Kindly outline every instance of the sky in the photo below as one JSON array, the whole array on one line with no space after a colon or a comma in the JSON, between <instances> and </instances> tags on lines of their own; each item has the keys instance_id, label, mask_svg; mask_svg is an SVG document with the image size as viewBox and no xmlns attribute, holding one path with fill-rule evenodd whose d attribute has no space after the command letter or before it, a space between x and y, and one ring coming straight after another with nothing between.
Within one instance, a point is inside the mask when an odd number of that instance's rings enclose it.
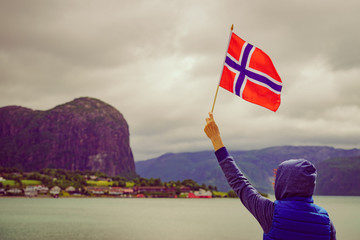
<instances>
[{"instance_id":1,"label":"sky","mask_svg":"<svg viewBox=\"0 0 360 240\"><path fill-rule=\"evenodd\" d=\"M330 146L338 148L360 148L360 14L360 1L308 0L297 1L275 0L246 1L170 0L164 1L134 0L100 1L54 0L0 0L0 106L18 105L36 110L47 110L80 97L93 97L112 105L124 115L130 130L130 144L136 161L157 157L168 152L190 152L213 149L203 130L205 119L212 106L215 93L222 69L231 25L234 24L234 32L242 38L266 52L271 58L283 82L280 107L276 113L245 101L220 87L214 111L214 117L220 129L224 143L231 150L245 150L284 145L309 145Z\"/></svg>"}]
</instances>

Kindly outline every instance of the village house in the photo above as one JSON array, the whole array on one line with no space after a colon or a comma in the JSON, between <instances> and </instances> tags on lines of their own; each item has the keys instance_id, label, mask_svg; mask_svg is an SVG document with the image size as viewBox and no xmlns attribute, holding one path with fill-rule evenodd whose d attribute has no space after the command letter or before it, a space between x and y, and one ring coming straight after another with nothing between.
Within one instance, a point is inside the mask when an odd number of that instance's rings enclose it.
<instances>
[{"instance_id":1,"label":"village house","mask_svg":"<svg viewBox=\"0 0 360 240\"><path fill-rule=\"evenodd\" d=\"M49 192L49 188L43 185L37 185L36 187L35 185L36 191L37 189L38 194L47 194Z\"/></svg>"},{"instance_id":2,"label":"village house","mask_svg":"<svg viewBox=\"0 0 360 240\"><path fill-rule=\"evenodd\" d=\"M94 181L97 180L97 176L94 175L88 176L86 174L85 178L86 180L90 180Z\"/></svg>"},{"instance_id":3,"label":"village house","mask_svg":"<svg viewBox=\"0 0 360 240\"><path fill-rule=\"evenodd\" d=\"M127 197L131 196L134 192L132 188L116 187L108 187L102 186L104 187L96 186L98 187L90 186L89 186L84 189L88 192L88 193L99 196L104 195L116 196L123 197Z\"/></svg>"},{"instance_id":4,"label":"village house","mask_svg":"<svg viewBox=\"0 0 360 240\"><path fill-rule=\"evenodd\" d=\"M77 189L76 188L72 186L68 186L65 190L67 192L71 195L76 196L80 196L82 195L81 188Z\"/></svg>"},{"instance_id":5,"label":"village house","mask_svg":"<svg viewBox=\"0 0 360 240\"><path fill-rule=\"evenodd\" d=\"M61 188L57 186L54 186L54 187L50 189L50 194L55 197L58 197L61 191Z\"/></svg>"},{"instance_id":6,"label":"village house","mask_svg":"<svg viewBox=\"0 0 360 240\"><path fill-rule=\"evenodd\" d=\"M134 192L132 188L123 188L124 196L128 196L127 197L132 195Z\"/></svg>"},{"instance_id":7,"label":"village house","mask_svg":"<svg viewBox=\"0 0 360 240\"><path fill-rule=\"evenodd\" d=\"M212 198L212 193L211 191L207 191L203 189L199 189L199 191L196 191L188 193L188 198Z\"/></svg>"},{"instance_id":8,"label":"village house","mask_svg":"<svg viewBox=\"0 0 360 240\"><path fill-rule=\"evenodd\" d=\"M105 195L103 194L108 193L109 189L108 187L96 187L88 186L87 188L86 186L86 191L87 191L92 194L97 195Z\"/></svg>"},{"instance_id":9,"label":"village house","mask_svg":"<svg viewBox=\"0 0 360 240\"><path fill-rule=\"evenodd\" d=\"M98 180L96 181L103 181L112 182L112 179L111 178L107 178L101 177L96 179Z\"/></svg>"},{"instance_id":10,"label":"village house","mask_svg":"<svg viewBox=\"0 0 360 240\"><path fill-rule=\"evenodd\" d=\"M166 192L166 190L167 188L163 186L136 186L138 187L134 187L134 191L137 193L143 193L148 192L146 193L162 192Z\"/></svg>"},{"instance_id":11,"label":"village house","mask_svg":"<svg viewBox=\"0 0 360 240\"><path fill-rule=\"evenodd\" d=\"M17 188L12 188L8 190L7 189L7 194L10 195L22 195L23 193L23 191L21 189Z\"/></svg>"},{"instance_id":12,"label":"village house","mask_svg":"<svg viewBox=\"0 0 360 240\"><path fill-rule=\"evenodd\" d=\"M119 196L123 194L123 189L120 187L109 187L109 192L108 190L109 195L115 196Z\"/></svg>"},{"instance_id":13,"label":"village house","mask_svg":"<svg viewBox=\"0 0 360 240\"><path fill-rule=\"evenodd\" d=\"M192 190L191 189L190 187L182 186L180 188L180 192L183 193L188 193Z\"/></svg>"},{"instance_id":14,"label":"village house","mask_svg":"<svg viewBox=\"0 0 360 240\"><path fill-rule=\"evenodd\" d=\"M66 192L71 193L76 191L76 189L72 186L68 186L65 190Z\"/></svg>"},{"instance_id":15,"label":"village house","mask_svg":"<svg viewBox=\"0 0 360 240\"><path fill-rule=\"evenodd\" d=\"M24 195L27 197L35 197L37 196L38 192L35 186L27 186L24 190Z\"/></svg>"},{"instance_id":16,"label":"village house","mask_svg":"<svg viewBox=\"0 0 360 240\"><path fill-rule=\"evenodd\" d=\"M137 195L145 195L149 197L177 197L177 189L176 187L172 187L158 186L136 186L138 187L134 187L134 191ZM185 191L188 190L184 188L183 190Z\"/></svg>"},{"instance_id":17,"label":"village house","mask_svg":"<svg viewBox=\"0 0 360 240\"><path fill-rule=\"evenodd\" d=\"M124 196L128 197L129 195L133 193L133 189L129 188L117 187L109 187L109 192L108 190L109 195L115 196L119 196L124 197Z\"/></svg>"}]
</instances>

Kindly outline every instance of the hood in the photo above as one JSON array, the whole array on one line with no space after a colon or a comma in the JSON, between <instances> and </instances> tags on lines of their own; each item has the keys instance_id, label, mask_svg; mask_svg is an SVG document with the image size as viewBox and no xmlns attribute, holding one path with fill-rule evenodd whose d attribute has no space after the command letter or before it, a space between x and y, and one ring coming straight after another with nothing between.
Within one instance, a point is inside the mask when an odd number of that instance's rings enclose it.
<instances>
[{"instance_id":1,"label":"hood","mask_svg":"<svg viewBox=\"0 0 360 240\"><path fill-rule=\"evenodd\" d=\"M275 196L277 200L281 200L285 198L292 197L310 197L314 194L316 175L316 169L312 163L307 160L303 159L293 159L282 162L277 169L275 181Z\"/></svg>"}]
</instances>

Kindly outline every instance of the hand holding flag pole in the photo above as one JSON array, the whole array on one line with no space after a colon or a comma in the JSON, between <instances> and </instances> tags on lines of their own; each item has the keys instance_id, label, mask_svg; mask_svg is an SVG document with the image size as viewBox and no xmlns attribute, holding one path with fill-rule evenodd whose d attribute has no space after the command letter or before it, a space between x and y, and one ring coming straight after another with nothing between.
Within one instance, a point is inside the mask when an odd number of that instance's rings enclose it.
<instances>
[{"instance_id":1,"label":"hand holding flag pole","mask_svg":"<svg viewBox=\"0 0 360 240\"><path fill-rule=\"evenodd\" d=\"M224 65L218 86L216 92L211 112L213 112L218 92L219 86L231 92L247 101L264 107L275 112L280 105L280 95L282 88L282 82L269 56L260 49L243 40L234 33L233 32L233 26L232 24L227 51L225 55Z\"/></svg>"},{"instance_id":2,"label":"hand holding flag pole","mask_svg":"<svg viewBox=\"0 0 360 240\"><path fill-rule=\"evenodd\" d=\"M208 118L206 118L206 124L204 130L204 131L209 139L210 139L213 145L215 151L216 151L221 148L225 146L224 145L221 138L219 129L213 117L213 113L210 112Z\"/></svg>"}]
</instances>

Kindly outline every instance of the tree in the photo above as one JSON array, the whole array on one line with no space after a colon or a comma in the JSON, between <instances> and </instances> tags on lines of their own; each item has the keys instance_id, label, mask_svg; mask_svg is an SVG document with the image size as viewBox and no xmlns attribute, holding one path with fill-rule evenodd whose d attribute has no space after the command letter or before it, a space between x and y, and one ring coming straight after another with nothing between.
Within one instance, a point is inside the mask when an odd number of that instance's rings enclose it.
<instances>
[{"instance_id":1,"label":"tree","mask_svg":"<svg viewBox=\"0 0 360 240\"><path fill-rule=\"evenodd\" d=\"M134 180L133 178L134 186L140 186L140 182L139 178L135 178Z\"/></svg>"},{"instance_id":2,"label":"tree","mask_svg":"<svg viewBox=\"0 0 360 240\"><path fill-rule=\"evenodd\" d=\"M176 190L176 195L180 195L181 193L181 191L180 186L176 186L175 192Z\"/></svg>"},{"instance_id":3,"label":"tree","mask_svg":"<svg viewBox=\"0 0 360 240\"><path fill-rule=\"evenodd\" d=\"M156 178L154 181L154 186L163 186L163 184L160 178Z\"/></svg>"},{"instance_id":4,"label":"tree","mask_svg":"<svg viewBox=\"0 0 360 240\"><path fill-rule=\"evenodd\" d=\"M195 181L191 179L185 179L182 183L182 185L189 187L191 190L195 191L199 190L200 186Z\"/></svg>"},{"instance_id":5,"label":"tree","mask_svg":"<svg viewBox=\"0 0 360 240\"><path fill-rule=\"evenodd\" d=\"M149 186L148 182L150 182L148 180L144 178L140 178L140 186Z\"/></svg>"},{"instance_id":6,"label":"tree","mask_svg":"<svg viewBox=\"0 0 360 240\"><path fill-rule=\"evenodd\" d=\"M118 186L121 187L126 187L126 181L124 180L119 180L118 182Z\"/></svg>"},{"instance_id":7,"label":"tree","mask_svg":"<svg viewBox=\"0 0 360 240\"><path fill-rule=\"evenodd\" d=\"M238 197L234 190L230 190L228 193L228 197L233 198L237 198Z\"/></svg>"},{"instance_id":8,"label":"tree","mask_svg":"<svg viewBox=\"0 0 360 240\"><path fill-rule=\"evenodd\" d=\"M18 187L22 188L23 186L23 184L20 178L16 178L15 181L17 183Z\"/></svg>"},{"instance_id":9,"label":"tree","mask_svg":"<svg viewBox=\"0 0 360 240\"><path fill-rule=\"evenodd\" d=\"M47 186L53 182L52 178L48 176L44 175L43 175L40 180L43 184Z\"/></svg>"},{"instance_id":10,"label":"tree","mask_svg":"<svg viewBox=\"0 0 360 240\"><path fill-rule=\"evenodd\" d=\"M33 172L33 173L27 176L27 179L32 180L37 180L41 181L43 177L42 176L41 174L37 172Z\"/></svg>"},{"instance_id":11,"label":"tree","mask_svg":"<svg viewBox=\"0 0 360 240\"><path fill-rule=\"evenodd\" d=\"M116 181L120 181L118 182L122 181L125 181L126 183L126 178L122 176L119 175L111 178L113 179L111 180Z\"/></svg>"},{"instance_id":12,"label":"tree","mask_svg":"<svg viewBox=\"0 0 360 240\"><path fill-rule=\"evenodd\" d=\"M107 174L103 173L99 171L96 171L94 175L100 178L102 177L103 178L107 178L108 177Z\"/></svg>"}]
</instances>

